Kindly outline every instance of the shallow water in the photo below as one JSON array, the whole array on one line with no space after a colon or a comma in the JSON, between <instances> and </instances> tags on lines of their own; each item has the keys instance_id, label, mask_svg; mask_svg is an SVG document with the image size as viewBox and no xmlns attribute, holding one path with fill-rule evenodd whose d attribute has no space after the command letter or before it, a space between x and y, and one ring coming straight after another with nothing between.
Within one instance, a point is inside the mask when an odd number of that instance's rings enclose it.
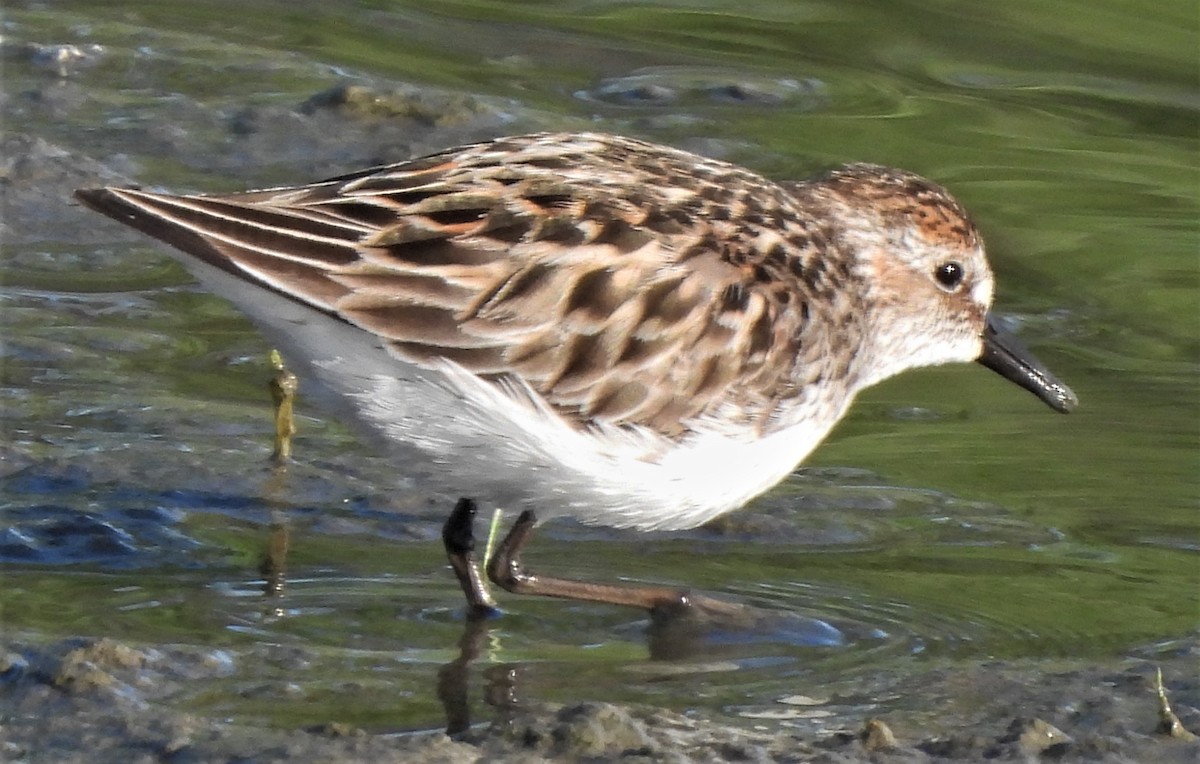
<instances>
[{"instance_id":1,"label":"shallow water","mask_svg":"<svg viewBox=\"0 0 1200 764\"><path fill-rule=\"evenodd\" d=\"M35 134L146 184L212 191L307 180L479 137L531 129L584 127L637 134L740 162L778 178L853 159L906 166L943 182L972 210L987 238L999 282L998 308L1083 401L1078 413L1062 418L977 366L915 372L870 391L802 471L751 507L704 531L643 536L555 523L544 529L528 555L531 567L563 575L680 584L756 607L759 619L662 635L639 612L508 596L467 675L469 700L483 719L485 687L545 700L638 701L772 723L814 724L796 696L869 708L919 706L919 699L861 697L866 678L955 657L1105 656L1196 629L1200 498L1199 314L1196 31L1194 8L1182 2L1129 12L1121 2L973 8L927 2L880 9L874 3L441 3L368 3L331 15L322 4L106 3L11 4L6 11L3 117L7 131ZM383 730L440 727L445 717L435 691L439 668L459 655L461 595L444 564L437 533L453 497L426 497L406 488L402 468L376 456L342 427L302 404L297 463L284 475L271 473L266 345L227 304L198 292L157 246L51 200L6 214L3 303L3 627L34 639L87 634L239 650L276 644L268 660L187 688L177 702L203 711L282 725L336 720ZM403 82L444 87L450 94L406 119L292 117L294 106L345 79L381 89ZM282 519L293 529L286 597L263 599L257 569L271 521ZM104 45L94 61L46 63L22 43Z\"/></svg>"}]
</instances>

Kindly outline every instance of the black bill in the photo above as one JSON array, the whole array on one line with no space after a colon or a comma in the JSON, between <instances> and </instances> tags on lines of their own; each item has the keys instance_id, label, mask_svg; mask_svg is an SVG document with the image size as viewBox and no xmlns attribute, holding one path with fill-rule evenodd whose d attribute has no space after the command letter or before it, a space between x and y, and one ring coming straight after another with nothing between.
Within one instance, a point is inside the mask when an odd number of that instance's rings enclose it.
<instances>
[{"instance_id":1,"label":"black bill","mask_svg":"<svg viewBox=\"0 0 1200 764\"><path fill-rule=\"evenodd\" d=\"M998 325L995 319L989 315L983 337L983 349L978 362L1031 392L1059 413L1069 413L1078 405L1078 399L1072 390L1046 369L1016 337Z\"/></svg>"}]
</instances>

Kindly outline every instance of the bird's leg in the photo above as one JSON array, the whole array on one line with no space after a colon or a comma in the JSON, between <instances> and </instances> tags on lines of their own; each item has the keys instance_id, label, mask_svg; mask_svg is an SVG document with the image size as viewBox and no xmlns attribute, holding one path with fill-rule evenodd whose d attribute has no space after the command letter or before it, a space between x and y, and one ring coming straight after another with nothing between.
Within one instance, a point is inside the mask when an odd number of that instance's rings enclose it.
<instances>
[{"instance_id":1,"label":"bird's leg","mask_svg":"<svg viewBox=\"0 0 1200 764\"><path fill-rule=\"evenodd\" d=\"M709 609L722 610L736 606L674 588L649 586L643 587L614 585L545 577L528 572L519 561L520 553L530 538L537 519L532 511L524 511L487 563L487 572L490 579L505 590L515 593L539 595L635 607L651 610L688 610L697 605Z\"/></svg>"},{"instance_id":2,"label":"bird's leg","mask_svg":"<svg viewBox=\"0 0 1200 764\"><path fill-rule=\"evenodd\" d=\"M475 545L473 529L477 508L475 502L467 498L461 498L443 526L442 535L444 546L451 566L467 599L469 618L489 617L497 612L496 605L484 582L473 554Z\"/></svg>"}]
</instances>

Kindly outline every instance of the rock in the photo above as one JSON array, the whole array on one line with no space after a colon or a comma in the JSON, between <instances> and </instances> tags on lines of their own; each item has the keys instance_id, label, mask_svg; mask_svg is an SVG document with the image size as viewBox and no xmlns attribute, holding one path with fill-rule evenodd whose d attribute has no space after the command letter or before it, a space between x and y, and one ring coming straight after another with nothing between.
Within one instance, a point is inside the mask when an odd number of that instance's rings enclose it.
<instances>
[{"instance_id":1,"label":"rock","mask_svg":"<svg viewBox=\"0 0 1200 764\"><path fill-rule=\"evenodd\" d=\"M897 748L897 742L890 728L882 721L878 719L870 719L866 723L859 737L864 748L869 751L890 750Z\"/></svg>"},{"instance_id":2,"label":"rock","mask_svg":"<svg viewBox=\"0 0 1200 764\"><path fill-rule=\"evenodd\" d=\"M112 674L116 671L141 668L146 660L146 656L137 650L112 639L104 638L72 650L63 657L53 680L54 686L71 693L116 689L125 685Z\"/></svg>"},{"instance_id":3,"label":"rock","mask_svg":"<svg viewBox=\"0 0 1200 764\"><path fill-rule=\"evenodd\" d=\"M1071 737L1049 723L1037 718L1026 718L1018 717L1011 722L1006 733L998 739L999 749L1014 747L1024 754L1037 755L1061 755L1072 741Z\"/></svg>"}]
</instances>

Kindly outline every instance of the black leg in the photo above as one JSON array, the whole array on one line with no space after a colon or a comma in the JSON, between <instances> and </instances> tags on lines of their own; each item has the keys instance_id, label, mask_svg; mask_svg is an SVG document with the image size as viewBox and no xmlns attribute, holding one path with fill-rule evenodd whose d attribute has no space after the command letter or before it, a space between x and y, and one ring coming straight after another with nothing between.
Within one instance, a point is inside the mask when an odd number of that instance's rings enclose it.
<instances>
[{"instance_id":1,"label":"black leg","mask_svg":"<svg viewBox=\"0 0 1200 764\"><path fill-rule=\"evenodd\" d=\"M475 502L467 498L461 498L443 526L442 536L446 552L451 566L467 599L469 618L489 617L497 612L496 605L484 582L474 557L475 540L473 532L474 520L477 510Z\"/></svg>"},{"instance_id":2,"label":"black leg","mask_svg":"<svg viewBox=\"0 0 1200 764\"><path fill-rule=\"evenodd\" d=\"M524 511L487 564L487 572L490 579L505 590L516 593L531 594L636 607L651 610L685 611L697 607L714 612L738 612L742 607L670 587L634 587L578 581L540 576L527 571L520 562L520 553L531 537L536 518L532 511Z\"/></svg>"}]
</instances>

